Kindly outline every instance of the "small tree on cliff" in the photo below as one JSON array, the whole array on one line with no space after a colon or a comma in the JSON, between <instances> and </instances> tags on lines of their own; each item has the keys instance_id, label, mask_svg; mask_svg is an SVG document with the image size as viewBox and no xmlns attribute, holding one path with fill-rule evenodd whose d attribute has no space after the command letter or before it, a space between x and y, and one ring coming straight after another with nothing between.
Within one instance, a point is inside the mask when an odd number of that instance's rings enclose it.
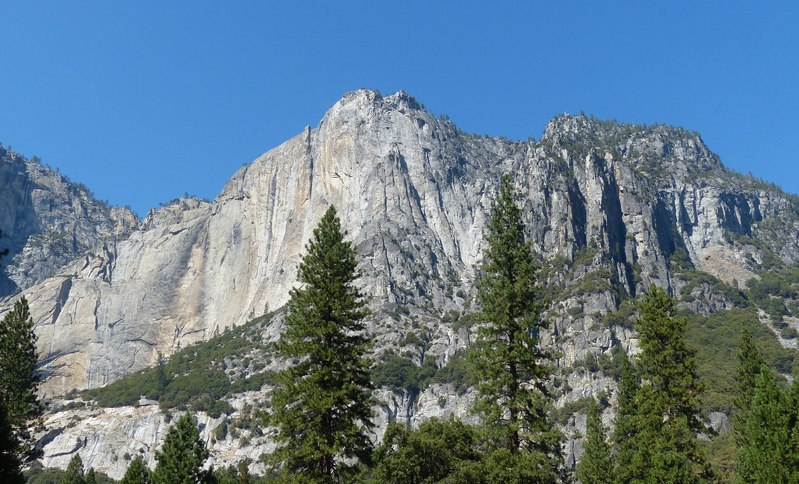
<instances>
[{"instance_id":1,"label":"small tree on cliff","mask_svg":"<svg viewBox=\"0 0 799 484\"><path fill-rule=\"evenodd\" d=\"M482 418L486 429L493 438L495 444L515 455L521 451L538 453L545 457L551 456L551 467L556 469L560 459L559 434L547 420L547 407L552 401L546 386L551 370L551 354L540 346L539 332L549 325L541 316L543 306L540 295L537 266L529 243L525 238L521 210L517 204L517 196L510 175L502 178L498 196L493 205L485 237L487 243L477 283L477 296L481 309L477 316L481 324L476 331L476 339L467 354L472 370L476 377L478 394L474 409Z\"/></svg>"},{"instance_id":2,"label":"small tree on cliff","mask_svg":"<svg viewBox=\"0 0 799 484\"><path fill-rule=\"evenodd\" d=\"M300 475L306 482L335 482L351 467L353 458L368 459L372 447L366 432L372 427L370 365L365 355L370 345L363 321L367 314L362 295L354 284L358 276L356 254L352 244L346 241L335 208L331 206L326 212L306 248L307 252L299 266L298 281L304 286L292 290L284 330L277 350L284 359L300 358L297 364L279 373L277 377L278 385L271 399L271 414L267 421L279 429L275 439L279 446L273 457L273 464L289 476Z\"/></svg>"}]
</instances>

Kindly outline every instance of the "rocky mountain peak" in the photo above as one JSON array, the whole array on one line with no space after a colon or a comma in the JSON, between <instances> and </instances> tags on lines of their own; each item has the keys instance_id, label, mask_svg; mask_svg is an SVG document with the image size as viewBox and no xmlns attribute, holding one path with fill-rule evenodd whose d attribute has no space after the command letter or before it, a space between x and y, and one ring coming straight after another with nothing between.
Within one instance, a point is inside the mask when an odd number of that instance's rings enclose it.
<instances>
[{"instance_id":1,"label":"rocky mountain peak","mask_svg":"<svg viewBox=\"0 0 799 484\"><path fill-rule=\"evenodd\" d=\"M88 187L80 183L74 183L65 176L45 165L36 157L29 159L0 146L0 185L3 195L3 202L0 206L0 230L5 234L0 243L0 249L9 249L0 276L0 299L17 293L53 275L68 262L105 241L124 238L138 226L138 219L129 208L111 207L105 202L96 199Z\"/></svg>"}]
</instances>

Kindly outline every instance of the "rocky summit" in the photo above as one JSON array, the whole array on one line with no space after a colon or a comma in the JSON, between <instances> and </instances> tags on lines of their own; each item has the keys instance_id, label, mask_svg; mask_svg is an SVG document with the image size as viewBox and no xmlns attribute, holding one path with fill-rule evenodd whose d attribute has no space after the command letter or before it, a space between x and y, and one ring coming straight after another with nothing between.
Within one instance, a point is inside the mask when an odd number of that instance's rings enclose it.
<instances>
[{"instance_id":1,"label":"rocky summit","mask_svg":"<svg viewBox=\"0 0 799 484\"><path fill-rule=\"evenodd\" d=\"M464 323L473 307L475 269L480 260L485 222L501 176L509 172L522 193L529 238L540 257L553 326L543 339L559 351L560 407L616 388L614 379L601 371L570 371L577 363L610 354L615 346L636 351L636 340L629 319L609 317L653 283L680 297L680 307L704 315L736 306L732 296L718 287L741 289L767 264L793 265L799 262L799 198L763 181L728 170L695 132L663 125L633 125L563 114L549 122L540 140L514 141L464 133L445 117L435 117L404 91L385 97L371 90L349 92L329 110L320 122L238 170L213 202L183 197L152 211L140 222L129 210L109 207L93 198L90 191L34 161L1 149L0 249L9 248L0 276L0 316L22 293L28 298L36 326L45 398L58 403L71 391L100 388L286 304L304 246L328 205L335 205L361 260L361 284L373 310L369 325L376 357L392 350L422 365L428 360L441 369L470 342L469 325ZM133 408L51 410L44 446L46 464L65 467L71 454L79 451L85 463L118 478L128 465L121 452L152 454L166 428L165 417L150 401ZM402 418L417 423L427 417L455 414L467 418L471 392L456 391L453 383L437 383L415 393L381 388L378 423ZM243 442L211 433L224 417L200 420L217 466L271 449L268 434ZM266 388L228 397L236 415L256 404ZM264 342L278 339L282 320L279 314L259 329ZM573 462L581 441L568 435L567 456ZM584 431L584 414L565 424ZM795 327L798 320L787 314L785 323ZM268 360L266 370L286 363ZM690 270L706 279L683 277Z\"/></svg>"}]
</instances>

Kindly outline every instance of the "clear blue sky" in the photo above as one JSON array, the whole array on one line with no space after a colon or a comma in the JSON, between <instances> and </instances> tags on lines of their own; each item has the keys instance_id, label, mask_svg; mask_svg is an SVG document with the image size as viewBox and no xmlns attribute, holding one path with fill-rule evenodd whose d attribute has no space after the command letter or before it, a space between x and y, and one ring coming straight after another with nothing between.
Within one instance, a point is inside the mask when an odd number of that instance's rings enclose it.
<instances>
[{"instance_id":1,"label":"clear blue sky","mask_svg":"<svg viewBox=\"0 0 799 484\"><path fill-rule=\"evenodd\" d=\"M799 193L799 2L681 1L659 2L471 2L467 1L343 2L254 2L159 1L115 2L0 1L0 142L29 157L35 155L113 204L130 205L139 215L186 192L213 199L238 167L320 121L326 110L346 92L365 86L387 93L405 89L435 113L446 113L464 131L520 139L540 137L547 121L557 114L587 112L603 118L639 123L665 122L698 131L728 167L776 182L788 191Z\"/></svg>"}]
</instances>

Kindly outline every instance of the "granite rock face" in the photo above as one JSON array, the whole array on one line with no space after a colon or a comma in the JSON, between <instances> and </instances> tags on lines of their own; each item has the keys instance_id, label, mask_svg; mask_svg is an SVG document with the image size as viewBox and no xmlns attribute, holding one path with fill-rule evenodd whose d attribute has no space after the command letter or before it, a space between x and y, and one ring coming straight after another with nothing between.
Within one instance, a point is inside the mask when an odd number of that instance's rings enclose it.
<instances>
[{"instance_id":1,"label":"granite rock face","mask_svg":"<svg viewBox=\"0 0 799 484\"><path fill-rule=\"evenodd\" d=\"M8 255L2 259L2 270L0 274L0 300L28 288L54 274L67 263L106 240L124 238L139 224L136 216L128 209L108 206L103 202L96 200L88 188L81 184L70 182L68 178L44 166L37 159L29 160L0 146L0 191L2 198L0 205L0 230L4 234L0 241L0 250L9 250Z\"/></svg>"},{"instance_id":2,"label":"granite rock face","mask_svg":"<svg viewBox=\"0 0 799 484\"><path fill-rule=\"evenodd\" d=\"M49 279L21 279L8 269L31 304L46 381L42 388L47 396L61 395L71 390L103 386L175 352L285 304L307 241L329 204L334 204L361 258L362 284L374 314L369 323L377 355L390 348L411 355L419 363L432 358L439 367L469 342L470 332L445 315L469 313L474 293L474 270L480 259L486 218L501 175L509 172L522 192L530 238L548 270L547 286L563 287L548 315L553 324L542 340L561 351L561 369L619 345L635 353L636 337L628 327L600 324L604 315L617 309L623 294L634 296L654 283L676 293L682 283L672 274L672 260L682 260L725 281L745 283L768 249L790 264L799 261L799 200L762 182L728 171L695 133L667 126L634 126L563 114L550 121L540 141L517 142L465 134L446 119L436 119L403 91L384 98L371 90L348 93L331 108L316 128L310 128L237 171L213 203L183 198L152 212L132 231L133 220L121 213L97 224L75 215L72 225L55 220L50 224L83 234L86 225L107 227L72 252L59 255L64 262ZM379 424L403 418L415 423L431 416L466 415L470 394L458 395L446 385L437 385L417 395L380 394ZM592 374L572 372L559 406L613 387L613 382ZM24 182L3 182L19 191L1 213L23 213L26 205ZM690 307L705 314L729 305L723 296L715 295ZM134 419L155 419L147 425L155 436L163 424L141 408ZM410 330L426 338L422 346L401 343ZM569 459L580 452L579 442L571 443ZM584 421L567 424L584 435ZM46 452L60 455L68 445L59 445ZM10 297L0 304L0 314L14 302Z\"/></svg>"}]
</instances>

